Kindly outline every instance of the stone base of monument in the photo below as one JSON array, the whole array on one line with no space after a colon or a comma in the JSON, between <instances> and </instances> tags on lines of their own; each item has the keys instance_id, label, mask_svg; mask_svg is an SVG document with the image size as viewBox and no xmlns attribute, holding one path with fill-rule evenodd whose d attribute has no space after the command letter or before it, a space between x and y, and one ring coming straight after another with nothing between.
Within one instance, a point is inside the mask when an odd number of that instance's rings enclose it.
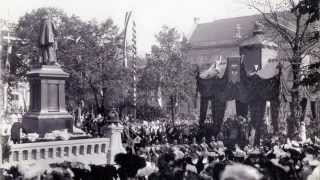
<instances>
[{"instance_id":1,"label":"stone base of monument","mask_svg":"<svg viewBox=\"0 0 320 180\"><path fill-rule=\"evenodd\" d=\"M71 115L67 113L41 113L43 114L28 112L30 113L25 114L23 118L23 128L25 132L30 133L36 132L37 133L42 137L45 133L51 132L55 130L59 130L66 129L69 131L67 132L72 132L73 126L73 119Z\"/></svg>"},{"instance_id":2,"label":"stone base of monument","mask_svg":"<svg viewBox=\"0 0 320 180\"><path fill-rule=\"evenodd\" d=\"M28 133L37 133L41 136L54 130L61 130L66 129L70 132L72 132L73 119L71 115L67 112L65 105L65 81L69 76L69 74L63 71L60 66L50 65L42 65L32 69L27 74L30 86L30 104L29 111L23 116L22 125L24 130Z\"/></svg>"}]
</instances>

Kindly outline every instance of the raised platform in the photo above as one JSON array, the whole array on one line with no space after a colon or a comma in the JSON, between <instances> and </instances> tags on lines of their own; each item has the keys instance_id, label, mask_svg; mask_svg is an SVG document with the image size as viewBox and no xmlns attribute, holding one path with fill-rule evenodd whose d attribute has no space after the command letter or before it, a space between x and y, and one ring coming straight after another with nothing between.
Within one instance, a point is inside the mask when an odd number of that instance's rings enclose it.
<instances>
[{"instance_id":1,"label":"raised platform","mask_svg":"<svg viewBox=\"0 0 320 180\"><path fill-rule=\"evenodd\" d=\"M91 138L76 134L72 134L72 138L80 138L82 139L59 140L50 140L42 142L45 139L41 139L41 142L14 144L10 145L9 152L9 156L4 157L6 153L4 152L9 136L0 136L0 168L9 168L15 165L23 165L40 164L47 165L53 163L60 163L65 161L74 162L78 162L86 164L102 165L105 164L115 164L114 159L115 155L119 153L125 153L122 143L121 135L123 128L123 126L119 124L112 124L104 128L104 137L100 138Z\"/></svg>"},{"instance_id":2,"label":"raised platform","mask_svg":"<svg viewBox=\"0 0 320 180\"><path fill-rule=\"evenodd\" d=\"M110 138L90 138L88 139L71 140L63 141L37 142L33 143L13 144L10 148L10 154L8 162L4 162L3 167L9 167L13 165L26 165L35 163L40 164L60 163L64 161L77 162L88 164L93 164L98 165L103 164L107 164L108 160L107 158L107 154L110 148Z\"/></svg>"}]
</instances>

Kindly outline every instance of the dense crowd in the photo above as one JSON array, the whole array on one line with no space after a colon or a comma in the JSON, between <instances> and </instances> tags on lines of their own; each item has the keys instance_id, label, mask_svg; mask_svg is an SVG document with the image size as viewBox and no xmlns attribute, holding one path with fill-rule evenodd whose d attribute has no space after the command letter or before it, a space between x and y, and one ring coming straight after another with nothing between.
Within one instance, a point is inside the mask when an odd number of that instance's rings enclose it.
<instances>
[{"instance_id":1,"label":"dense crowd","mask_svg":"<svg viewBox=\"0 0 320 180\"><path fill-rule=\"evenodd\" d=\"M199 128L196 124L180 122L176 126L162 121L157 121L153 122L132 123L125 125L125 129L123 133L123 143L127 152L116 155L114 165L98 166L72 162L66 162L59 164L52 164L47 167L42 166L40 167L25 167L21 165L7 170L3 170L1 179L33 179L37 176L45 180L49 179L102 180L129 180L133 179L140 180L239 180L309 180L320 179L320 141L316 138L305 141L292 141L279 137L274 136L269 142L256 147L249 145L225 144L226 140L224 135L216 137L210 136L209 138L199 133Z\"/></svg>"},{"instance_id":2,"label":"dense crowd","mask_svg":"<svg viewBox=\"0 0 320 180\"><path fill-rule=\"evenodd\" d=\"M49 180L53 179L98 180L114 180L118 178L121 180L128 180L132 179L141 180L181 180L185 179L192 180L282 180L315 180L320 178L320 160L319 162L320 145L317 138L313 141L303 142L291 141L281 144L278 139L274 139L270 146L251 147L247 146L241 149L237 144L232 148L228 148L224 146L223 142L215 139L209 140L202 138L202 142L198 142L194 139L192 143L184 144L171 144L167 143L163 144L148 146L141 146L139 142L134 142L133 144L126 147L127 153L118 154L115 158L116 165L97 166L71 162L66 162L59 164L52 164L48 167L42 167L39 169L32 167L27 168L22 166L14 167L2 173L3 179L33 179L35 174L41 174L41 179Z\"/></svg>"},{"instance_id":3,"label":"dense crowd","mask_svg":"<svg viewBox=\"0 0 320 180\"><path fill-rule=\"evenodd\" d=\"M93 165L89 165L77 162L67 162L45 166L41 165L27 166L19 165L6 170L2 170L0 179L34 179L39 178L45 180L67 179L84 180L134 180L242 180L309 180L320 179L320 141L317 137L303 141L291 141L281 136L274 136L262 141L260 146L253 147L246 136L248 126L239 119L229 120L224 124L218 137L212 136L205 131L205 127L200 127L194 122L179 120L175 125L165 120L161 120L150 122L132 122L125 124L122 139L126 152L116 155L115 160L115 164L101 166Z\"/></svg>"},{"instance_id":4,"label":"dense crowd","mask_svg":"<svg viewBox=\"0 0 320 180\"><path fill-rule=\"evenodd\" d=\"M134 142L140 146L147 146L163 144L170 142L175 144L180 143L180 144L189 142L191 138L196 136L198 131L198 127L196 124L185 121L180 121L174 125L171 123L164 120L157 120L159 121L148 122L144 121L143 123L135 122L137 123L128 123L125 127L123 134L123 143L126 144L134 141Z\"/></svg>"},{"instance_id":5,"label":"dense crowd","mask_svg":"<svg viewBox=\"0 0 320 180\"><path fill-rule=\"evenodd\" d=\"M250 133L249 125L244 118L233 118L235 119L228 118L224 123L221 129L220 128L220 133L216 136L212 133L212 129L217 127L213 124L207 124L203 127L201 127L196 123L192 121L180 120L175 122L175 124L169 121L163 120L148 122L144 121L143 123L131 123L125 124L125 127L123 135L123 143L126 144L133 141L139 145L137 146L149 146L169 143L172 144L188 144L193 142L194 140L199 141L204 137L208 140L215 139L219 140L224 142L226 146L232 146L236 143L242 146L250 143ZM265 143L265 140L269 141L270 137L266 131L261 142Z\"/></svg>"}]
</instances>

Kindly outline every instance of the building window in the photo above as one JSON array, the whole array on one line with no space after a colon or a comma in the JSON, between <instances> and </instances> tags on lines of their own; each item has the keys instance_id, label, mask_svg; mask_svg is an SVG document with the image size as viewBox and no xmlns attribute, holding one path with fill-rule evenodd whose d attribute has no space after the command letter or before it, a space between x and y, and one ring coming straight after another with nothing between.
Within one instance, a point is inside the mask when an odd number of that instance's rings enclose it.
<instances>
[{"instance_id":1,"label":"building window","mask_svg":"<svg viewBox=\"0 0 320 180\"><path fill-rule=\"evenodd\" d=\"M32 158L32 160L36 160L37 158L37 150L33 149L31 152Z\"/></svg>"},{"instance_id":2,"label":"building window","mask_svg":"<svg viewBox=\"0 0 320 180\"><path fill-rule=\"evenodd\" d=\"M57 158L61 157L61 148L59 147L57 148L56 149L56 157L59 157Z\"/></svg>"},{"instance_id":3,"label":"building window","mask_svg":"<svg viewBox=\"0 0 320 180\"><path fill-rule=\"evenodd\" d=\"M92 148L91 144L90 146L89 144L87 147L87 154L91 154Z\"/></svg>"},{"instance_id":4,"label":"building window","mask_svg":"<svg viewBox=\"0 0 320 180\"><path fill-rule=\"evenodd\" d=\"M45 149L41 149L40 152L40 157L41 159L45 159Z\"/></svg>"},{"instance_id":5,"label":"building window","mask_svg":"<svg viewBox=\"0 0 320 180\"><path fill-rule=\"evenodd\" d=\"M23 160L28 160L28 152L29 151L25 150L23 152Z\"/></svg>"},{"instance_id":6,"label":"building window","mask_svg":"<svg viewBox=\"0 0 320 180\"><path fill-rule=\"evenodd\" d=\"M75 157L77 154L77 148L78 147L74 146L72 148L72 153Z\"/></svg>"},{"instance_id":7,"label":"building window","mask_svg":"<svg viewBox=\"0 0 320 180\"><path fill-rule=\"evenodd\" d=\"M94 149L94 153L98 154L99 152L99 145L97 144L95 144Z\"/></svg>"},{"instance_id":8,"label":"building window","mask_svg":"<svg viewBox=\"0 0 320 180\"><path fill-rule=\"evenodd\" d=\"M53 148L49 148L48 152L48 156L49 158L53 158Z\"/></svg>"},{"instance_id":9,"label":"building window","mask_svg":"<svg viewBox=\"0 0 320 180\"><path fill-rule=\"evenodd\" d=\"M69 147L64 147L64 156L67 157L69 156Z\"/></svg>"},{"instance_id":10,"label":"building window","mask_svg":"<svg viewBox=\"0 0 320 180\"><path fill-rule=\"evenodd\" d=\"M106 152L106 144L102 144L101 147L101 152L104 153Z\"/></svg>"},{"instance_id":11,"label":"building window","mask_svg":"<svg viewBox=\"0 0 320 180\"><path fill-rule=\"evenodd\" d=\"M79 154L82 155L84 154L84 146L82 144L80 147Z\"/></svg>"},{"instance_id":12,"label":"building window","mask_svg":"<svg viewBox=\"0 0 320 180\"><path fill-rule=\"evenodd\" d=\"M13 160L15 161L19 161L19 151L14 151L13 156Z\"/></svg>"}]
</instances>

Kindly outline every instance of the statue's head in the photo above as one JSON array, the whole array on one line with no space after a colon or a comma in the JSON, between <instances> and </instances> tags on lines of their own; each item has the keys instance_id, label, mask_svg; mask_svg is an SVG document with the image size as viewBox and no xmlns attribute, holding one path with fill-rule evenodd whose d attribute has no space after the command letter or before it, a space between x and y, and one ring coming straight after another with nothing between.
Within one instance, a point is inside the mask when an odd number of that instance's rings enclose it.
<instances>
[{"instance_id":1,"label":"statue's head","mask_svg":"<svg viewBox=\"0 0 320 180\"><path fill-rule=\"evenodd\" d=\"M41 18L42 20L46 20L50 18L50 14L51 14L49 10L50 9L44 9L44 12L42 17Z\"/></svg>"}]
</instances>

